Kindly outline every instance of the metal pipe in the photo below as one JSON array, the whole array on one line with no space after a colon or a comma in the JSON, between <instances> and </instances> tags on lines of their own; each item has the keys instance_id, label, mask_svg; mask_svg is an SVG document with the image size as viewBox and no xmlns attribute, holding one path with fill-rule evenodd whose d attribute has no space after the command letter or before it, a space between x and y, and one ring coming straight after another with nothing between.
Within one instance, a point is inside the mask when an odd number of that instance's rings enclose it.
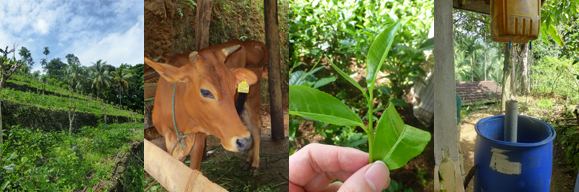
<instances>
[{"instance_id":1,"label":"metal pipe","mask_svg":"<svg viewBox=\"0 0 579 192\"><path fill-rule=\"evenodd\" d=\"M505 112L504 131L504 141L513 142L517 143L517 136L518 114L518 102L514 100L508 100L506 104Z\"/></svg>"}]
</instances>

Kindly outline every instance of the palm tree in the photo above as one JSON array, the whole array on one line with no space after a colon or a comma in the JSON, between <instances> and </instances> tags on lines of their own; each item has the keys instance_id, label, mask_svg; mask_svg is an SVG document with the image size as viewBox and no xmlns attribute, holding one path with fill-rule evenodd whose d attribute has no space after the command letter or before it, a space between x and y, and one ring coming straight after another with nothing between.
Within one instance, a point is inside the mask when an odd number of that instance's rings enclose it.
<instances>
[{"instance_id":1,"label":"palm tree","mask_svg":"<svg viewBox=\"0 0 579 192\"><path fill-rule=\"evenodd\" d=\"M102 60L98 60L96 63L92 63L94 64L91 69L92 77L92 83L91 88L94 88L96 85L97 91L96 99L100 101L99 103L101 106L102 111L103 109L104 119L104 127L106 130L106 110L102 105L102 101L98 98L101 88L105 88L109 86L111 81L111 79L108 68L110 68L106 65L106 61L102 63Z\"/></svg>"},{"instance_id":2,"label":"palm tree","mask_svg":"<svg viewBox=\"0 0 579 192\"><path fill-rule=\"evenodd\" d=\"M133 76L127 68L128 65L124 64L123 64L118 68L112 72L112 78L113 86L119 89L119 101L120 99L119 105L122 105L122 93L125 87L126 88L128 92L128 83L126 80L131 77Z\"/></svg>"},{"instance_id":3,"label":"palm tree","mask_svg":"<svg viewBox=\"0 0 579 192\"><path fill-rule=\"evenodd\" d=\"M47 59L47 55L50 54L49 47L44 47L44 52L42 53L46 55L46 61Z\"/></svg>"},{"instance_id":4,"label":"palm tree","mask_svg":"<svg viewBox=\"0 0 579 192\"><path fill-rule=\"evenodd\" d=\"M100 90L109 86L111 81L111 79L106 61L102 63L102 60L98 60L95 64L94 62L91 71L93 77L91 87L92 88L96 87L97 89L97 99L100 92Z\"/></svg>"},{"instance_id":5,"label":"palm tree","mask_svg":"<svg viewBox=\"0 0 579 192\"><path fill-rule=\"evenodd\" d=\"M78 88L81 81L83 77L82 70L80 64L74 63L72 64L68 64L70 65L66 69L70 87L75 89Z\"/></svg>"}]
</instances>

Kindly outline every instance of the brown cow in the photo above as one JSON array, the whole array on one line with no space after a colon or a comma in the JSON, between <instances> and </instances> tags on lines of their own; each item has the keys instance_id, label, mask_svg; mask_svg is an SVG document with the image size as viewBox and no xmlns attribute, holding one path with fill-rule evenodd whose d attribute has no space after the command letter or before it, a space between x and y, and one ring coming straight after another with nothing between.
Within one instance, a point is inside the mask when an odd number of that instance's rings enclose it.
<instances>
[{"instance_id":1,"label":"brown cow","mask_svg":"<svg viewBox=\"0 0 579 192\"><path fill-rule=\"evenodd\" d=\"M212 46L200 50L174 56L165 64L154 62L145 57L145 62L159 73L163 78L159 78L154 106L153 123L160 134L164 136L166 143L167 150L170 154L174 147L178 147L171 156L183 160L187 154L191 155L191 168L199 170L205 141L205 135L215 135L220 139L223 147L227 150L234 152L242 151L249 148L248 157L244 169L251 169L250 174L256 174L259 166L259 151L261 118L260 117L260 92L262 71L268 60L268 49L260 42L235 40L227 43ZM237 113L234 104L237 95L237 86L244 78L250 86L244 109L240 117ZM172 101L175 81L177 83L174 98L175 108L174 115L179 133L184 135L191 134L183 139L181 143L177 143L178 137L173 125ZM242 121L246 124L247 129L243 126Z\"/></svg>"}]
</instances>

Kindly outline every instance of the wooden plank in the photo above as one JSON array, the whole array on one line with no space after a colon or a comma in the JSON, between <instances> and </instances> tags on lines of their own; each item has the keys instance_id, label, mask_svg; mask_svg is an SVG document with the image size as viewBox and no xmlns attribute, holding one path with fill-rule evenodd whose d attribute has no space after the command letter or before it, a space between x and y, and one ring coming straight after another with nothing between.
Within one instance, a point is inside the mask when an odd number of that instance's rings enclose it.
<instances>
[{"instance_id":1,"label":"wooden plank","mask_svg":"<svg viewBox=\"0 0 579 192\"><path fill-rule=\"evenodd\" d=\"M144 83L144 99L147 99L154 98L156 93L157 87L157 83Z\"/></svg>"},{"instance_id":2,"label":"wooden plank","mask_svg":"<svg viewBox=\"0 0 579 192\"><path fill-rule=\"evenodd\" d=\"M453 0L453 8L475 12L487 14L490 14L490 0Z\"/></svg>"},{"instance_id":3,"label":"wooden plank","mask_svg":"<svg viewBox=\"0 0 579 192\"><path fill-rule=\"evenodd\" d=\"M158 78L161 76L155 71L152 72L144 75L144 80L146 81L152 79Z\"/></svg>"},{"instance_id":4,"label":"wooden plank","mask_svg":"<svg viewBox=\"0 0 579 192\"><path fill-rule=\"evenodd\" d=\"M453 0L453 8L457 9L470 11L475 12L482 13L490 15L490 0ZM545 2L547 0L541 0L541 7Z\"/></svg>"},{"instance_id":5,"label":"wooden plank","mask_svg":"<svg viewBox=\"0 0 579 192\"><path fill-rule=\"evenodd\" d=\"M196 23L195 34L195 49L198 50L209 46L209 33L211 16L212 6L212 0L198 0L197 3Z\"/></svg>"},{"instance_id":6,"label":"wooden plank","mask_svg":"<svg viewBox=\"0 0 579 192\"><path fill-rule=\"evenodd\" d=\"M280 141L285 138L284 133L283 111L282 106L281 78L280 61L280 55L279 32L277 8L277 0L264 0L264 17L266 37L266 44L269 51L268 70L268 74L270 101L270 112L271 120L272 140L276 141Z\"/></svg>"},{"instance_id":7,"label":"wooden plank","mask_svg":"<svg viewBox=\"0 0 579 192\"><path fill-rule=\"evenodd\" d=\"M209 180L197 170L193 170L188 167L187 166L147 140L144 140L144 168L147 172L150 175L164 187L169 191L212 191L223 192L227 190Z\"/></svg>"}]
</instances>

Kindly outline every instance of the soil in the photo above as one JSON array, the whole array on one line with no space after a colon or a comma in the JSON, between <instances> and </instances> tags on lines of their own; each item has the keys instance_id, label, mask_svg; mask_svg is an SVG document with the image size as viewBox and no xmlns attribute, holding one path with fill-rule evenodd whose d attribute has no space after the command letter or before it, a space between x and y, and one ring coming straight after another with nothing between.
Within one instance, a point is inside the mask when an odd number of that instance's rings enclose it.
<instances>
[{"instance_id":1,"label":"soil","mask_svg":"<svg viewBox=\"0 0 579 192\"><path fill-rule=\"evenodd\" d=\"M460 147L464 160L464 172L467 173L474 165L474 151L477 134L474 127L477 122L483 118L500 114L496 107L488 106L483 106L476 107L473 112L463 117L460 123L461 130L460 137ZM571 165L567 164L565 159L565 153L559 145L560 145L558 141L560 136L559 132L553 143L554 145L554 156L552 169L551 184L550 191L564 192L569 191L573 191L578 170L574 170ZM561 106L554 105L551 110L541 109L530 103L538 101L538 99L532 96L527 97L521 97L517 99L519 102L519 114L535 117L543 117L537 119L552 118L561 118L557 116L563 111ZM474 191L474 183L471 179L471 181L466 189L466 192L470 192Z\"/></svg>"}]
</instances>

